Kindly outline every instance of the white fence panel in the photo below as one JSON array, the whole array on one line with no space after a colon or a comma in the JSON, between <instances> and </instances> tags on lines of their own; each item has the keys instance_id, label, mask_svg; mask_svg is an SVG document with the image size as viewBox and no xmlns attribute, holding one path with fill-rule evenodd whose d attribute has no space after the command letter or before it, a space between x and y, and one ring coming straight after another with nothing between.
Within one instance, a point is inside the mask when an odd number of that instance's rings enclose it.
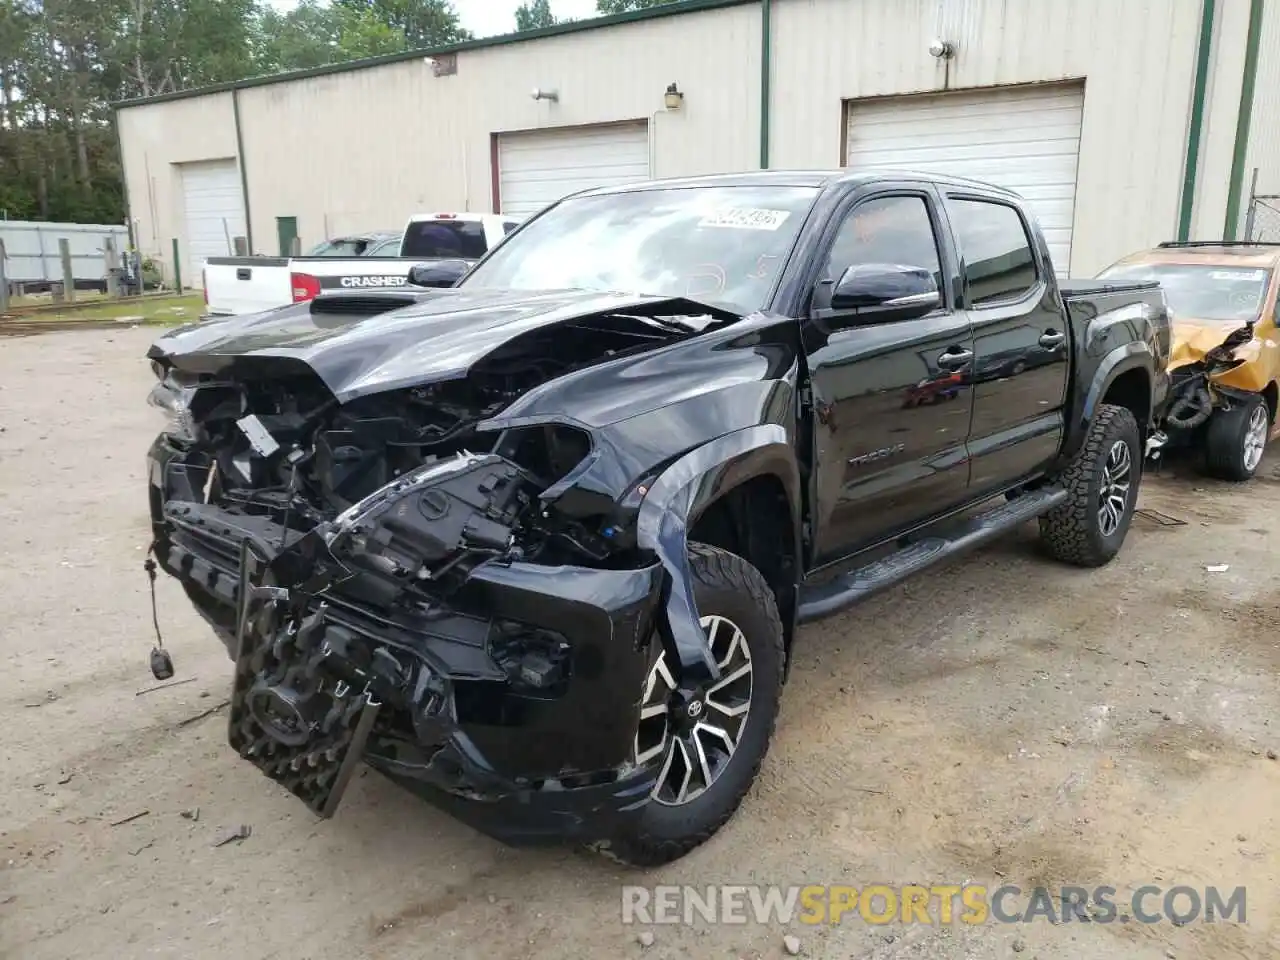
<instances>
[{"instance_id":1,"label":"white fence panel","mask_svg":"<svg viewBox=\"0 0 1280 960\"><path fill-rule=\"evenodd\" d=\"M105 282L106 270L103 240L112 236L117 255L123 254L128 242L128 231L124 225L83 224L50 222L0 221L0 235L6 251L5 277L11 284L29 284L62 281L62 271L58 241L65 238L69 241L74 280L84 283Z\"/></svg>"}]
</instances>

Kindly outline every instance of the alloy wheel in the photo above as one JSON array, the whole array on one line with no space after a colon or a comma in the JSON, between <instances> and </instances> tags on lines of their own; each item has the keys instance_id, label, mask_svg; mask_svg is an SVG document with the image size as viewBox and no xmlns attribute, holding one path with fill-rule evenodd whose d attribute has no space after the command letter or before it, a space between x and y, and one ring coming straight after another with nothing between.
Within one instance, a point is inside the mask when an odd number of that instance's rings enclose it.
<instances>
[{"instance_id":1,"label":"alloy wheel","mask_svg":"<svg viewBox=\"0 0 1280 960\"><path fill-rule=\"evenodd\" d=\"M1258 466L1262 458L1267 438L1269 423L1268 408L1263 404L1259 404L1252 412L1245 434L1242 455L1244 469L1251 474Z\"/></svg>"},{"instance_id":2,"label":"alloy wheel","mask_svg":"<svg viewBox=\"0 0 1280 960\"><path fill-rule=\"evenodd\" d=\"M658 657L646 679L635 742L635 760L639 766L663 758L651 798L669 807L686 804L704 793L726 769L740 743L750 710L753 678L750 649L741 628L724 616L703 616L700 621L721 674L718 681L686 700L677 697L677 684L664 650Z\"/></svg>"},{"instance_id":3,"label":"alloy wheel","mask_svg":"<svg viewBox=\"0 0 1280 960\"><path fill-rule=\"evenodd\" d=\"M1105 538L1112 536L1119 528L1127 506L1131 488L1132 474L1132 459L1129 444L1123 440L1117 440L1111 446L1104 462L1099 492L1098 511L1099 530Z\"/></svg>"}]
</instances>

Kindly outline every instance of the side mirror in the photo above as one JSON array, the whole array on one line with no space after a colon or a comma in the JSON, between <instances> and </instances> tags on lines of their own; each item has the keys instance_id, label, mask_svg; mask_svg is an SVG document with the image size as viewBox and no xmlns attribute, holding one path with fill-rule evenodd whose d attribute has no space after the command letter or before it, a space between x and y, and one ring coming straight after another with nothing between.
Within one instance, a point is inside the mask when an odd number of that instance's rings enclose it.
<instances>
[{"instance_id":1,"label":"side mirror","mask_svg":"<svg viewBox=\"0 0 1280 960\"><path fill-rule=\"evenodd\" d=\"M470 264L463 260L449 259L416 264L410 268L407 279L408 284L424 287L439 288L453 287L470 268Z\"/></svg>"},{"instance_id":2,"label":"side mirror","mask_svg":"<svg viewBox=\"0 0 1280 960\"><path fill-rule=\"evenodd\" d=\"M848 267L835 283L831 296L831 307L834 312L853 314L858 323L895 322L923 317L942 305L942 298L934 272L922 267L893 264L863 264Z\"/></svg>"}]
</instances>

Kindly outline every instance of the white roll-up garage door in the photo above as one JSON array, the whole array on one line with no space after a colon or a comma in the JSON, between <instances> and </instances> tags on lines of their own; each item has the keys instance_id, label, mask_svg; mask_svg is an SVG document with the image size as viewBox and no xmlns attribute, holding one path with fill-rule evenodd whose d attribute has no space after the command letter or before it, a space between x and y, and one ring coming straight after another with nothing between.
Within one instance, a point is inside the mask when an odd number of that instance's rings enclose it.
<instances>
[{"instance_id":1,"label":"white roll-up garage door","mask_svg":"<svg viewBox=\"0 0 1280 960\"><path fill-rule=\"evenodd\" d=\"M235 238L246 234L239 173L235 159L185 163L180 165L185 215L187 255L191 262L189 271L183 264L184 278L194 283L199 282L199 272L207 258L233 255Z\"/></svg>"},{"instance_id":2,"label":"white roll-up garage door","mask_svg":"<svg viewBox=\"0 0 1280 960\"><path fill-rule=\"evenodd\" d=\"M499 195L502 214L524 218L577 190L631 183L649 178L649 149L646 123L639 122L502 134L498 138Z\"/></svg>"},{"instance_id":3,"label":"white roll-up garage door","mask_svg":"<svg viewBox=\"0 0 1280 960\"><path fill-rule=\"evenodd\" d=\"M854 169L885 168L947 174L988 182L1018 192L1037 215L1059 270L1066 273L1070 260L1076 177L1083 107L1084 84L1074 83L1024 87L993 88L934 95L917 95L848 102L846 164Z\"/></svg>"}]
</instances>

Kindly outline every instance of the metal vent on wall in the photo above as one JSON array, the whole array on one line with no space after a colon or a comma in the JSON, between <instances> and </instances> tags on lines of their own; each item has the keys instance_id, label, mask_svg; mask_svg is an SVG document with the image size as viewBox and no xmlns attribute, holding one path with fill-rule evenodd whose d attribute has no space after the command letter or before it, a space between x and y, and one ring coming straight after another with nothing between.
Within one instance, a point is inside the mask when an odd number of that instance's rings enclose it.
<instances>
[{"instance_id":1,"label":"metal vent on wall","mask_svg":"<svg viewBox=\"0 0 1280 960\"><path fill-rule=\"evenodd\" d=\"M447 53L431 57L432 72L435 77L439 77L456 75L457 71L457 53Z\"/></svg>"}]
</instances>

